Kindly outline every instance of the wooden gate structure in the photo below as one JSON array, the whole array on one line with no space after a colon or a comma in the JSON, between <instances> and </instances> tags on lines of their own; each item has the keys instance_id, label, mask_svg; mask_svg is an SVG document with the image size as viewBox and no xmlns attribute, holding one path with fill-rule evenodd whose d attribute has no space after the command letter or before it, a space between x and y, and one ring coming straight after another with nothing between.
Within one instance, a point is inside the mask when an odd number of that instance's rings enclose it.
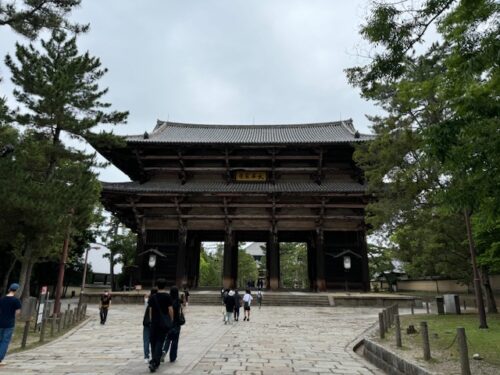
<instances>
[{"instance_id":1,"label":"wooden gate structure","mask_svg":"<svg viewBox=\"0 0 500 375\"><path fill-rule=\"evenodd\" d=\"M308 274L312 290L343 289L347 280L351 289L368 290L369 284L366 240L365 207L369 199L361 171L353 161L354 144L370 140L373 136L361 134L353 127L352 120L334 122L286 125L215 125L189 124L159 121L152 132L137 136L125 136L126 146L111 148L96 147L101 154L131 178L132 182L114 183L103 182L102 201L105 207L119 217L124 223L138 234L136 283L151 285L154 277L164 277L172 284L194 288L198 286L200 245L204 241L224 241L223 287L235 287L237 275L238 241L266 242L267 287L274 290L280 287L279 242L306 242L308 250ZM148 265L149 252L153 249L158 253L155 275ZM352 262L350 270L344 270L344 256Z\"/></svg>"}]
</instances>

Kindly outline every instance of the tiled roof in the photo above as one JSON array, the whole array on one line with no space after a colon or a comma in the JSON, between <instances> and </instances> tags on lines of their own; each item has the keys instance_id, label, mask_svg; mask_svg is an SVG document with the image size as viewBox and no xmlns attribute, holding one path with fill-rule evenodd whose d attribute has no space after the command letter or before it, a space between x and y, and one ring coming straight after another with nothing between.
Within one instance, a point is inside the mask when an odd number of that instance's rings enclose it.
<instances>
[{"instance_id":1,"label":"tiled roof","mask_svg":"<svg viewBox=\"0 0 500 375\"><path fill-rule=\"evenodd\" d=\"M180 143L225 144L237 143L250 144L305 144L309 143L318 144L339 143L358 142L373 139L373 136L359 133L353 127L352 120L320 123L285 125L217 125L189 124L159 121L152 133L148 134L126 137L127 141L133 143L163 143L176 144Z\"/></svg>"},{"instance_id":2,"label":"tiled roof","mask_svg":"<svg viewBox=\"0 0 500 375\"><path fill-rule=\"evenodd\" d=\"M366 186L355 182L330 182L326 181L319 185L312 181L277 181L276 184L268 183L255 183L239 182L227 183L223 181L189 181L182 185L179 181L149 181L142 184L135 182L113 183L102 182L103 192L146 193L244 193L308 193L362 193L366 191Z\"/></svg>"}]
</instances>

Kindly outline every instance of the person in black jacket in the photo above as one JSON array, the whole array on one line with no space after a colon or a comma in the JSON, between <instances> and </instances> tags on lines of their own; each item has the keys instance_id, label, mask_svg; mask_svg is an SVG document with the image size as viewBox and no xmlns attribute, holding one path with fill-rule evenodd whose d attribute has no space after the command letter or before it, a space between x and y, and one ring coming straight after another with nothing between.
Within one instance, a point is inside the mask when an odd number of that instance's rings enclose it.
<instances>
[{"instance_id":1,"label":"person in black jacket","mask_svg":"<svg viewBox=\"0 0 500 375\"><path fill-rule=\"evenodd\" d=\"M150 312L151 323L150 336L152 351L152 359L149 364L149 370L154 373L160 365L162 354L162 349L167 335L174 319L173 306L170 294L165 290L167 282L164 278L159 278L156 283L158 290L159 291L148 299L148 308Z\"/></svg>"},{"instance_id":2,"label":"person in black jacket","mask_svg":"<svg viewBox=\"0 0 500 375\"><path fill-rule=\"evenodd\" d=\"M170 290L170 296L172 300L172 305L174 316L173 322L173 326L170 330L165 340L161 360L163 363L168 351L169 353L170 362L175 362L177 357L178 347L179 338L181 329L180 321L180 317L182 309L182 304L179 297L179 292L177 287L173 286Z\"/></svg>"},{"instance_id":3,"label":"person in black jacket","mask_svg":"<svg viewBox=\"0 0 500 375\"><path fill-rule=\"evenodd\" d=\"M146 307L143 319L143 336L144 356L145 364L149 364L150 350L151 345L150 336L151 322L149 309L147 306L147 301L157 292L157 288L153 288L145 301Z\"/></svg>"}]
</instances>

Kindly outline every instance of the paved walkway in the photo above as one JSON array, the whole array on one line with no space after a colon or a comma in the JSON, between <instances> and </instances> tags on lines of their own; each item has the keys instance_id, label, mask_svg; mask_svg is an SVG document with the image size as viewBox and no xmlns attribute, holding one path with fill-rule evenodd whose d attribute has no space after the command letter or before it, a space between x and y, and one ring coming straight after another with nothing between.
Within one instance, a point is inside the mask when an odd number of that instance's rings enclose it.
<instances>
[{"instance_id":1,"label":"paved walkway","mask_svg":"<svg viewBox=\"0 0 500 375\"><path fill-rule=\"evenodd\" d=\"M222 309L214 306L190 306L186 314L187 324L182 328L177 361L173 364L165 362L156 373L163 374L280 374L303 373L334 374L382 374L377 370L350 350L350 343L377 319L378 310L369 308L295 307L273 307L253 308L250 322L241 321L225 326L222 321ZM0 370L0 374L64 374L68 375L99 374L146 374L150 372L143 362L142 345L142 306L114 305L109 313L108 322L104 327L99 324L97 310L89 308L92 319L70 334L42 347L28 351L7 356L8 365Z\"/></svg>"}]
</instances>

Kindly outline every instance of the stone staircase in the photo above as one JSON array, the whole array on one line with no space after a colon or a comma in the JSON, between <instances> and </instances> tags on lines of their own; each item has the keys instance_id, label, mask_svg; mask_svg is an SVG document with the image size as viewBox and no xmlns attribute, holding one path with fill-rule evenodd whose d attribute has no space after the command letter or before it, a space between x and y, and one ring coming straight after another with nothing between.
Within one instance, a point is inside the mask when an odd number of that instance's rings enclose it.
<instances>
[{"instance_id":1,"label":"stone staircase","mask_svg":"<svg viewBox=\"0 0 500 375\"><path fill-rule=\"evenodd\" d=\"M263 306L323 306L327 307L330 306L329 300L326 294L305 294L282 293L264 292L263 299ZM216 292L212 293L204 292L203 293L191 292L190 297L190 304L197 305L217 305L221 304L221 300L220 293ZM256 293L252 293L254 298L253 305L257 305Z\"/></svg>"}]
</instances>

